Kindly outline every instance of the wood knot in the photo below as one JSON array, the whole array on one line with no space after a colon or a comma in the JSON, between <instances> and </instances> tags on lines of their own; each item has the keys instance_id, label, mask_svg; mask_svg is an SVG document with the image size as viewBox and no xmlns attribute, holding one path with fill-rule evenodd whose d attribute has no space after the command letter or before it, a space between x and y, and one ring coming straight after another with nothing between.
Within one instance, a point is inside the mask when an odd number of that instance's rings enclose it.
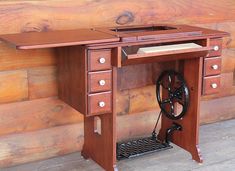
<instances>
[{"instance_id":1,"label":"wood knot","mask_svg":"<svg viewBox=\"0 0 235 171\"><path fill-rule=\"evenodd\" d=\"M117 17L116 22L117 24L122 25L128 24L134 21L134 14L132 12L128 11L125 11Z\"/></svg>"},{"instance_id":2,"label":"wood knot","mask_svg":"<svg viewBox=\"0 0 235 171\"><path fill-rule=\"evenodd\" d=\"M50 27L51 24L50 23L48 20L43 20L38 23L30 22L29 22L25 24L21 30L21 32L25 33L26 32L46 32L50 30L51 30Z\"/></svg>"}]
</instances>

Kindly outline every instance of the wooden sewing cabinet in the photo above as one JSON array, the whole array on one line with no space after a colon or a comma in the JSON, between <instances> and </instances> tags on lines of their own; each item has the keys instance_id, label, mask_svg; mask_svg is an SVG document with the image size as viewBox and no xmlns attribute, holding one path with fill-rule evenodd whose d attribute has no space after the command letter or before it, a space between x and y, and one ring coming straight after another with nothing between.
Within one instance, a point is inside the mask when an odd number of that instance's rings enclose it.
<instances>
[{"instance_id":1,"label":"wooden sewing cabinet","mask_svg":"<svg viewBox=\"0 0 235 171\"><path fill-rule=\"evenodd\" d=\"M117 77L117 69L123 66L177 60L179 63L179 67L175 69L181 73L186 81L190 91L190 103L187 113L183 119L175 121L183 127L182 131L175 132L172 139L173 143L181 147L191 153L193 159L201 163L202 161L198 144L200 101L201 95L206 95L219 92L220 84L222 38L228 34L224 32L183 25L153 25L149 26L124 27L116 28L101 28L55 31L0 35L1 40L16 48L21 50L45 48L54 48L58 62L59 98L71 106L84 115L84 146L81 154L86 158L90 158L95 161L107 171L117 170L116 165L116 107ZM171 45L179 45L187 43L192 43L201 46L184 49L174 49L159 51L148 53L137 53L138 49L145 47ZM165 135L166 129L174 122L163 115L162 120L161 129L158 138L163 141Z\"/></svg>"}]
</instances>

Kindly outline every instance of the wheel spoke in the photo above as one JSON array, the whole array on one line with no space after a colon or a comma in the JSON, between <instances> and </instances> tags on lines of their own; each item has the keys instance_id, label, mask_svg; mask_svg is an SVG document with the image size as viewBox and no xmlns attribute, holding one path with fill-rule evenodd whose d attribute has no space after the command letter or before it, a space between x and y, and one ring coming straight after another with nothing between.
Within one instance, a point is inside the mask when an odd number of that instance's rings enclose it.
<instances>
[{"instance_id":1,"label":"wheel spoke","mask_svg":"<svg viewBox=\"0 0 235 171\"><path fill-rule=\"evenodd\" d=\"M179 86L181 87L176 88L176 91L175 89L174 94L181 93L182 93L182 88L183 90L184 85Z\"/></svg>"},{"instance_id":2,"label":"wheel spoke","mask_svg":"<svg viewBox=\"0 0 235 171\"><path fill-rule=\"evenodd\" d=\"M175 111L174 110L174 105L175 104L171 103L170 108L171 113L173 116Z\"/></svg>"},{"instance_id":3,"label":"wheel spoke","mask_svg":"<svg viewBox=\"0 0 235 171\"><path fill-rule=\"evenodd\" d=\"M169 72L168 76L168 80L170 84L172 81L171 74Z\"/></svg>"},{"instance_id":4,"label":"wheel spoke","mask_svg":"<svg viewBox=\"0 0 235 171\"><path fill-rule=\"evenodd\" d=\"M164 100L163 100L161 104L164 104L172 102L171 101L171 99L166 99Z\"/></svg>"},{"instance_id":5,"label":"wheel spoke","mask_svg":"<svg viewBox=\"0 0 235 171\"><path fill-rule=\"evenodd\" d=\"M168 85L168 91L170 91L171 93L172 89L172 80L170 72L168 75L168 82L169 80Z\"/></svg>"},{"instance_id":6,"label":"wheel spoke","mask_svg":"<svg viewBox=\"0 0 235 171\"><path fill-rule=\"evenodd\" d=\"M183 88L184 86L183 85L181 86L174 91L173 93L173 97L177 99L182 100L182 96L184 95Z\"/></svg>"},{"instance_id":7,"label":"wheel spoke","mask_svg":"<svg viewBox=\"0 0 235 171\"><path fill-rule=\"evenodd\" d=\"M174 95L174 101L179 103L180 105L184 106L185 104L183 103L185 103L183 99L182 94L181 95L177 94L179 95Z\"/></svg>"},{"instance_id":8,"label":"wheel spoke","mask_svg":"<svg viewBox=\"0 0 235 171\"><path fill-rule=\"evenodd\" d=\"M178 95L174 95L174 99L178 100L182 100L182 95L176 94Z\"/></svg>"}]
</instances>

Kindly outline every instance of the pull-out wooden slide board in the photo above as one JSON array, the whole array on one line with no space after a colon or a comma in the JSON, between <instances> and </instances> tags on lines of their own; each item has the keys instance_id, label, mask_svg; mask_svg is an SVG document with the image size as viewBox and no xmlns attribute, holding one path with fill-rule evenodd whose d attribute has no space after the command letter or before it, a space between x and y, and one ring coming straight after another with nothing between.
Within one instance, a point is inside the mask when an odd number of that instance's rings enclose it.
<instances>
[{"instance_id":1,"label":"pull-out wooden slide board","mask_svg":"<svg viewBox=\"0 0 235 171\"><path fill-rule=\"evenodd\" d=\"M138 52L136 53L139 54L150 53L163 52L170 51L183 50L190 49L199 48L203 47L195 43L182 43L184 44L179 44L167 45L157 46L147 47L139 48Z\"/></svg>"}]
</instances>

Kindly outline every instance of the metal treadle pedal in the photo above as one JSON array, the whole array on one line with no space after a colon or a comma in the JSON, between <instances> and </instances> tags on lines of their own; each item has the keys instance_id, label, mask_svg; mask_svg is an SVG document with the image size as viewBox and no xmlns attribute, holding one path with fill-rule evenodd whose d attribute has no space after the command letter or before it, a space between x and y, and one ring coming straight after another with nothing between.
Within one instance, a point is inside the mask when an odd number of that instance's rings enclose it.
<instances>
[{"instance_id":1,"label":"metal treadle pedal","mask_svg":"<svg viewBox=\"0 0 235 171\"><path fill-rule=\"evenodd\" d=\"M135 157L146 154L158 151L160 151L172 148L169 144L161 142L151 136L151 137L136 139L128 141L122 142L117 143L117 160L120 160Z\"/></svg>"}]
</instances>

